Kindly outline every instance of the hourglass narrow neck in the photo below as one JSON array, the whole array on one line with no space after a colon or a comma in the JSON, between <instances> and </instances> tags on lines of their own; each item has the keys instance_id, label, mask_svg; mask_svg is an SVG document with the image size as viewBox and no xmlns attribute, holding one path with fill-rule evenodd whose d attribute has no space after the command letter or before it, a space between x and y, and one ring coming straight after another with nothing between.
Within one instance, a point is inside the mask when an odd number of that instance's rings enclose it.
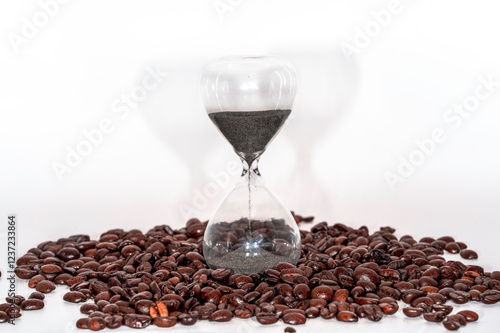
<instances>
[{"instance_id":1,"label":"hourglass narrow neck","mask_svg":"<svg viewBox=\"0 0 500 333\"><path fill-rule=\"evenodd\" d=\"M247 176L249 177L253 174L257 176L261 176L260 172L258 168L259 157L256 158L252 160L250 166L247 160L242 158L241 161L242 159L243 168L241 176L249 175Z\"/></svg>"}]
</instances>

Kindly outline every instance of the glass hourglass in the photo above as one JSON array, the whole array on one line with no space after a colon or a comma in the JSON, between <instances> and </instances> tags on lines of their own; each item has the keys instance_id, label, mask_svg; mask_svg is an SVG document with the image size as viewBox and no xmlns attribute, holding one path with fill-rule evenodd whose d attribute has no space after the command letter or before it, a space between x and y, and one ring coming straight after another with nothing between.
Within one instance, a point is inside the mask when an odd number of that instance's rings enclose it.
<instances>
[{"instance_id":1,"label":"glass hourglass","mask_svg":"<svg viewBox=\"0 0 500 333\"><path fill-rule=\"evenodd\" d=\"M239 181L219 205L210 219L205 232L203 243L203 251L206 262L212 269L223 268L229 269L233 272L248 275L274 268L280 261L296 264L300 256L300 234L295 221L290 212L264 183L258 168L259 158L282 127L291 112L295 96L296 86L296 78L292 65L284 58L273 56L261 57L230 57L219 59L206 67L201 80L201 90L205 107L209 117L222 134L232 146L242 162L243 168Z\"/></svg>"}]
</instances>

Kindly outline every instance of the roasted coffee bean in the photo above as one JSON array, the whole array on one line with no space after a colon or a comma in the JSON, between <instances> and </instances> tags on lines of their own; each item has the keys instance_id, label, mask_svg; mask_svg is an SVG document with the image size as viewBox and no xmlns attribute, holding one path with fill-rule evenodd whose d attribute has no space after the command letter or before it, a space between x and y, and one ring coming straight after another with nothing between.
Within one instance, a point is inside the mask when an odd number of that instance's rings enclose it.
<instances>
[{"instance_id":1,"label":"roasted coffee bean","mask_svg":"<svg viewBox=\"0 0 500 333\"><path fill-rule=\"evenodd\" d=\"M218 281L222 281L228 278L231 272L229 269L225 269L219 268L221 269L217 269L211 272L211 276L214 280Z\"/></svg>"},{"instance_id":2,"label":"roasted coffee bean","mask_svg":"<svg viewBox=\"0 0 500 333\"><path fill-rule=\"evenodd\" d=\"M76 291L70 291L63 296L63 300L73 303L79 303L84 302L86 301L86 297L82 292Z\"/></svg>"},{"instance_id":3,"label":"roasted coffee bean","mask_svg":"<svg viewBox=\"0 0 500 333\"><path fill-rule=\"evenodd\" d=\"M425 312L423 316L425 320L432 322L439 322L443 321L446 316L446 313L441 311L436 311L438 312L432 312L426 313Z\"/></svg>"},{"instance_id":4,"label":"roasted coffee bean","mask_svg":"<svg viewBox=\"0 0 500 333\"><path fill-rule=\"evenodd\" d=\"M123 323L123 317L120 315L109 315L103 318L106 323L106 327L110 329L115 329L121 327Z\"/></svg>"},{"instance_id":5,"label":"roasted coffee bean","mask_svg":"<svg viewBox=\"0 0 500 333\"><path fill-rule=\"evenodd\" d=\"M288 313L283 312L282 317L283 322L287 324L294 325L296 325L305 324L306 320L306 316L304 311L300 312L286 312Z\"/></svg>"},{"instance_id":6,"label":"roasted coffee bean","mask_svg":"<svg viewBox=\"0 0 500 333\"><path fill-rule=\"evenodd\" d=\"M309 286L305 284L301 283L295 286L293 290L293 294L298 300L302 301L309 298L311 292Z\"/></svg>"},{"instance_id":7,"label":"roasted coffee bean","mask_svg":"<svg viewBox=\"0 0 500 333\"><path fill-rule=\"evenodd\" d=\"M198 318L198 313L196 312L191 312L189 313L183 313L178 316L177 315L178 323L179 321L182 325L189 326L193 325L197 322ZM230 311L228 310L222 310L225 311Z\"/></svg>"},{"instance_id":8,"label":"roasted coffee bean","mask_svg":"<svg viewBox=\"0 0 500 333\"><path fill-rule=\"evenodd\" d=\"M358 321L358 317L355 313L348 311L342 311L337 313L336 318L338 321L347 322L356 322Z\"/></svg>"},{"instance_id":9,"label":"roasted coffee bean","mask_svg":"<svg viewBox=\"0 0 500 333\"><path fill-rule=\"evenodd\" d=\"M451 315L447 317L449 319L455 321L461 325L461 326L465 326L467 324L467 320L466 319L463 315L457 314L453 315Z\"/></svg>"},{"instance_id":10,"label":"roasted coffee bean","mask_svg":"<svg viewBox=\"0 0 500 333\"><path fill-rule=\"evenodd\" d=\"M9 315L3 311L0 311L0 323L2 323L6 322L11 319Z\"/></svg>"},{"instance_id":11,"label":"roasted coffee bean","mask_svg":"<svg viewBox=\"0 0 500 333\"><path fill-rule=\"evenodd\" d=\"M453 306L444 304L440 305L435 304L431 306L434 311L440 311L444 312L447 315L451 314L451 313L453 310Z\"/></svg>"},{"instance_id":12,"label":"roasted coffee bean","mask_svg":"<svg viewBox=\"0 0 500 333\"><path fill-rule=\"evenodd\" d=\"M286 327L284 330L285 333L294 333L297 331L292 327Z\"/></svg>"},{"instance_id":13,"label":"roasted coffee bean","mask_svg":"<svg viewBox=\"0 0 500 333\"><path fill-rule=\"evenodd\" d=\"M38 310L43 308L44 307L44 303L42 300L36 299L28 299L21 302L20 307L23 310L27 311L34 310Z\"/></svg>"},{"instance_id":14,"label":"roasted coffee bean","mask_svg":"<svg viewBox=\"0 0 500 333\"><path fill-rule=\"evenodd\" d=\"M89 318L79 318L76 323L76 327L82 329L89 329Z\"/></svg>"},{"instance_id":15,"label":"roasted coffee bean","mask_svg":"<svg viewBox=\"0 0 500 333\"><path fill-rule=\"evenodd\" d=\"M152 320L150 316L137 314L126 314L124 317L123 322L125 325L131 328L136 328L136 329L140 328L144 328L150 325Z\"/></svg>"},{"instance_id":16,"label":"roasted coffee bean","mask_svg":"<svg viewBox=\"0 0 500 333\"><path fill-rule=\"evenodd\" d=\"M413 318L421 316L423 313L423 309L418 307L406 307L404 308L403 309L403 313L408 317Z\"/></svg>"},{"instance_id":17,"label":"roasted coffee bean","mask_svg":"<svg viewBox=\"0 0 500 333\"><path fill-rule=\"evenodd\" d=\"M216 310L218 311L214 311L209 317L209 321L221 322L225 322L229 321L233 318L233 314L231 311L227 310Z\"/></svg>"},{"instance_id":18,"label":"roasted coffee bean","mask_svg":"<svg viewBox=\"0 0 500 333\"><path fill-rule=\"evenodd\" d=\"M454 330L458 330L461 326L460 324L453 320L448 317L443 320L443 325L446 329L454 331Z\"/></svg>"},{"instance_id":19,"label":"roasted coffee bean","mask_svg":"<svg viewBox=\"0 0 500 333\"><path fill-rule=\"evenodd\" d=\"M52 281L45 280L38 282L38 284L36 286L36 291L43 293L49 293L52 291L56 288L55 284Z\"/></svg>"},{"instance_id":20,"label":"roasted coffee bean","mask_svg":"<svg viewBox=\"0 0 500 333\"><path fill-rule=\"evenodd\" d=\"M279 319L279 317L277 314L273 313L263 312L261 312L256 315L257 322L258 321L260 324L267 325L276 323Z\"/></svg>"},{"instance_id":21,"label":"roasted coffee bean","mask_svg":"<svg viewBox=\"0 0 500 333\"><path fill-rule=\"evenodd\" d=\"M474 251L469 249L462 249L460 252L460 256L465 259L471 260L472 259L476 259L478 258L478 254Z\"/></svg>"},{"instance_id":22,"label":"roasted coffee bean","mask_svg":"<svg viewBox=\"0 0 500 333\"><path fill-rule=\"evenodd\" d=\"M165 317L158 317L154 318L153 323L155 325L159 327L171 327L177 324L178 319L177 318L177 317L172 316L169 316Z\"/></svg>"},{"instance_id":23,"label":"roasted coffee bean","mask_svg":"<svg viewBox=\"0 0 500 333\"><path fill-rule=\"evenodd\" d=\"M469 310L464 310L460 311L456 314L462 315L467 321L468 322L474 322L478 320L479 318L478 314L476 312Z\"/></svg>"},{"instance_id":24,"label":"roasted coffee bean","mask_svg":"<svg viewBox=\"0 0 500 333\"><path fill-rule=\"evenodd\" d=\"M332 300L333 294L334 293L332 288L328 286L324 285L320 286L318 286L314 288L311 292L311 298L316 298L323 299L328 302Z\"/></svg>"},{"instance_id":25,"label":"roasted coffee bean","mask_svg":"<svg viewBox=\"0 0 500 333\"><path fill-rule=\"evenodd\" d=\"M84 303L80 308L80 312L83 314L89 314L91 313L99 310L99 308L96 304L90 303Z\"/></svg>"},{"instance_id":26,"label":"roasted coffee bean","mask_svg":"<svg viewBox=\"0 0 500 333\"><path fill-rule=\"evenodd\" d=\"M88 323L88 328L93 331L98 331L103 329L106 328L106 323L104 319L100 317L94 317L90 319Z\"/></svg>"},{"instance_id":27,"label":"roasted coffee bean","mask_svg":"<svg viewBox=\"0 0 500 333\"><path fill-rule=\"evenodd\" d=\"M36 291L30 294L29 299L35 299L44 300L45 296L44 294Z\"/></svg>"},{"instance_id":28,"label":"roasted coffee bean","mask_svg":"<svg viewBox=\"0 0 500 333\"><path fill-rule=\"evenodd\" d=\"M456 290L454 291L449 293L448 298L449 296L449 299L458 304L464 304L471 300L469 299L471 298L469 293L464 291Z\"/></svg>"}]
</instances>

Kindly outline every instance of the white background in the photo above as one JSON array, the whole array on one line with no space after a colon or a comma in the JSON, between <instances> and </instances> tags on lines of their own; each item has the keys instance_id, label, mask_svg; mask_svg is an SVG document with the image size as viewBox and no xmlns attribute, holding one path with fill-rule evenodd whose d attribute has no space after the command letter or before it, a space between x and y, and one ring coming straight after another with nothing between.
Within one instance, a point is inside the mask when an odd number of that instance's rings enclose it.
<instances>
[{"instance_id":1,"label":"white background","mask_svg":"<svg viewBox=\"0 0 500 333\"><path fill-rule=\"evenodd\" d=\"M96 238L105 230L116 227L143 229L165 223L180 228L191 214L206 220L231 186L214 180L236 176L238 159L207 118L198 91L200 71L206 63L220 56L243 54L280 54L295 63L300 85L295 108L283 130L263 156L260 169L268 183L291 210L331 222L341 222L357 227L365 224L373 231L386 224L397 228L397 235L432 236L452 235L479 252L479 263L489 270L500 269L497 251L500 211L500 160L497 148L500 141L500 85L496 86L458 126L443 117L450 109L466 100L473 101L481 76L500 83L499 7L495 1L401 1L396 14L382 28L371 13L389 9L389 1L271 1L267 0L143 1L73 1L59 5L45 23L40 1L2 1L0 8L0 219L6 220L9 213L18 215L17 246L18 256L42 241L84 232ZM57 294L48 296L44 311L27 313L12 326L1 325L10 332L43 331L73 331L79 307L62 303L62 288ZM443 326L408 319L399 314L375 324L364 320L355 326L317 319L297 328L298 332L313 332L324 326L354 332L375 329L390 332L443 332ZM59 180L53 168L54 162L65 164L68 153L87 139L83 133L97 128L102 120L108 118L113 127L82 160ZM428 155L392 189L385 177L386 172L397 173L402 159L420 155L416 141L429 139L436 128L444 132L447 140L436 144ZM159 68L166 76L130 113L114 112L123 95L138 89L149 68ZM224 329L243 333L255 331L255 321L234 321L228 324L200 323L190 328L175 326L177 331L215 332ZM496 331L494 319L500 316L500 306L466 306L478 310L483 320L462 330ZM6 222L1 223L0 297L6 295ZM357 48L355 54L347 58L340 48L348 44ZM36 18L40 27L28 34L25 26ZM264 332L282 332L282 324L258 330ZM25 281L17 281L18 293L28 294ZM362 41L359 32L367 29L372 36ZM218 12L214 5L230 3Z\"/></svg>"}]
</instances>

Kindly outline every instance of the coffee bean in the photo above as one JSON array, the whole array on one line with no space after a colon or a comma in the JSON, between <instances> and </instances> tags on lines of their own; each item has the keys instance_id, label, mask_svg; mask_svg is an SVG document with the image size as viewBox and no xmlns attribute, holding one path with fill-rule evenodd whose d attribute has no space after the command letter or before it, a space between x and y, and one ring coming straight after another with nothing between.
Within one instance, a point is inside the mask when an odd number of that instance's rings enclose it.
<instances>
[{"instance_id":1,"label":"coffee bean","mask_svg":"<svg viewBox=\"0 0 500 333\"><path fill-rule=\"evenodd\" d=\"M284 330L285 333L294 333L297 331L292 327L286 327Z\"/></svg>"},{"instance_id":2,"label":"coffee bean","mask_svg":"<svg viewBox=\"0 0 500 333\"><path fill-rule=\"evenodd\" d=\"M464 310L460 311L456 314L462 315L467 321L468 322L474 322L478 320L479 318L478 314L476 312L469 310Z\"/></svg>"},{"instance_id":3,"label":"coffee bean","mask_svg":"<svg viewBox=\"0 0 500 333\"><path fill-rule=\"evenodd\" d=\"M413 318L421 316L423 313L423 312L422 308L414 307L407 307L403 308L403 313L408 317Z\"/></svg>"},{"instance_id":4,"label":"coffee bean","mask_svg":"<svg viewBox=\"0 0 500 333\"><path fill-rule=\"evenodd\" d=\"M121 327L123 323L123 317L120 315L109 315L103 318L106 323L106 327L110 329L115 329Z\"/></svg>"},{"instance_id":5,"label":"coffee bean","mask_svg":"<svg viewBox=\"0 0 500 333\"><path fill-rule=\"evenodd\" d=\"M465 259L471 260L472 259L476 259L478 258L478 254L474 251L469 249L464 249L460 251L460 256Z\"/></svg>"},{"instance_id":6,"label":"coffee bean","mask_svg":"<svg viewBox=\"0 0 500 333\"><path fill-rule=\"evenodd\" d=\"M82 329L89 329L89 318L79 318L76 323L76 327Z\"/></svg>"},{"instance_id":7,"label":"coffee bean","mask_svg":"<svg viewBox=\"0 0 500 333\"><path fill-rule=\"evenodd\" d=\"M328 302L332 300L333 294L333 289L328 286L324 285L322 286L318 286L313 289L310 294L311 298L314 298L323 299Z\"/></svg>"},{"instance_id":8,"label":"coffee bean","mask_svg":"<svg viewBox=\"0 0 500 333\"><path fill-rule=\"evenodd\" d=\"M91 318L88 323L88 328L93 331L98 331L103 329L106 328L106 323L103 318L97 317L93 317L95 318Z\"/></svg>"},{"instance_id":9,"label":"coffee bean","mask_svg":"<svg viewBox=\"0 0 500 333\"><path fill-rule=\"evenodd\" d=\"M36 286L36 291L43 293L48 293L52 292L56 288L55 284L52 281L45 280L38 282L38 284Z\"/></svg>"},{"instance_id":10,"label":"coffee bean","mask_svg":"<svg viewBox=\"0 0 500 333\"><path fill-rule=\"evenodd\" d=\"M190 313L184 313L180 314L177 318L179 323L180 322L182 325L189 326L193 325L197 322L198 318L198 314L196 312L192 312ZM227 311L230 313L232 318L232 314L231 311L227 310L220 310L223 311ZM229 321L231 318L230 318L226 321Z\"/></svg>"},{"instance_id":11,"label":"coffee bean","mask_svg":"<svg viewBox=\"0 0 500 333\"><path fill-rule=\"evenodd\" d=\"M446 316L446 313L441 311L437 311L439 312L434 312L424 313L423 317L424 317L425 320L432 322L440 322L444 320Z\"/></svg>"},{"instance_id":12,"label":"coffee bean","mask_svg":"<svg viewBox=\"0 0 500 333\"><path fill-rule=\"evenodd\" d=\"M152 320L150 316L137 314L126 314L124 317L123 322L127 327L139 329L140 328L144 328L150 325Z\"/></svg>"},{"instance_id":13,"label":"coffee bean","mask_svg":"<svg viewBox=\"0 0 500 333\"><path fill-rule=\"evenodd\" d=\"M44 300L45 296L45 295L39 292L35 291L30 294L29 299L37 299Z\"/></svg>"},{"instance_id":14,"label":"coffee bean","mask_svg":"<svg viewBox=\"0 0 500 333\"><path fill-rule=\"evenodd\" d=\"M305 312L301 311L303 312L293 312L283 313L282 315L282 319L284 323L292 325L296 325L305 324L306 320Z\"/></svg>"},{"instance_id":15,"label":"coffee bean","mask_svg":"<svg viewBox=\"0 0 500 333\"><path fill-rule=\"evenodd\" d=\"M159 327L171 327L177 324L177 317L172 316L169 316L165 317L158 317L154 318L153 323L155 325Z\"/></svg>"},{"instance_id":16,"label":"coffee bean","mask_svg":"<svg viewBox=\"0 0 500 333\"><path fill-rule=\"evenodd\" d=\"M44 307L44 303L42 300L36 299L26 299L28 300L24 300L20 305L20 308L25 311L36 310L42 309Z\"/></svg>"},{"instance_id":17,"label":"coffee bean","mask_svg":"<svg viewBox=\"0 0 500 333\"><path fill-rule=\"evenodd\" d=\"M453 320L448 317L443 320L443 325L446 329L454 331L454 330L458 330L461 326L460 324Z\"/></svg>"},{"instance_id":18,"label":"coffee bean","mask_svg":"<svg viewBox=\"0 0 500 333\"><path fill-rule=\"evenodd\" d=\"M338 312L336 317L338 321L347 322L356 322L358 321L358 317L355 313L348 311L340 311L342 312Z\"/></svg>"},{"instance_id":19,"label":"coffee bean","mask_svg":"<svg viewBox=\"0 0 500 333\"><path fill-rule=\"evenodd\" d=\"M5 313L4 311L0 311L0 323L3 323L8 321L9 319L10 321L10 316Z\"/></svg>"},{"instance_id":20,"label":"coffee bean","mask_svg":"<svg viewBox=\"0 0 500 333\"><path fill-rule=\"evenodd\" d=\"M233 318L233 314L231 311L227 310L216 310L218 311L214 311L209 317L209 321L224 322L229 321Z\"/></svg>"},{"instance_id":21,"label":"coffee bean","mask_svg":"<svg viewBox=\"0 0 500 333\"><path fill-rule=\"evenodd\" d=\"M83 304L80 308L80 312L83 314L89 314L91 313L99 310L99 308L96 304L90 303L85 303L87 304Z\"/></svg>"},{"instance_id":22,"label":"coffee bean","mask_svg":"<svg viewBox=\"0 0 500 333\"><path fill-rule=\"evenodd\" d=\"M79 303L84 302L86 301L86 297L82 292L76 291L70 291L63 296L63 300L73 303Z\"/></svg>"},{"instance_id":23,"label":"coffee bean","mask_svg":"<svg viewBox=\"0 0 500 333\"><path fill-rule=\"evenodd\" d=\"M447 317L449 319L454 321L458 323L462 326L465 326L467 324L467 320L466 319L463 315L457 314L453 315L451 315Z\"/></svg>"},{"instance_id":24,"label":"coffee bean","mask_svg":"<svg viewBox=\"0 0 500 333\"><path fill-rule=\"evenodd\" d=\"M259 312L256 316L257 321L261 324L266 325L272 324L276 323L279 319L279 317L277 314L273 313Z\"/></svg>"},{"instance_id":25,"label":"coffee bean","mask_svg":"<svg viewBox=\"0 0 500 333\"><path fill-rule=\"evenodd\" d=\"M448 297L454 302L458 304L464 304L471 300L469 299L471 298L469 293L464 291L456 290L454 291L449 293Z\"/></svg>"}]
</instances>

